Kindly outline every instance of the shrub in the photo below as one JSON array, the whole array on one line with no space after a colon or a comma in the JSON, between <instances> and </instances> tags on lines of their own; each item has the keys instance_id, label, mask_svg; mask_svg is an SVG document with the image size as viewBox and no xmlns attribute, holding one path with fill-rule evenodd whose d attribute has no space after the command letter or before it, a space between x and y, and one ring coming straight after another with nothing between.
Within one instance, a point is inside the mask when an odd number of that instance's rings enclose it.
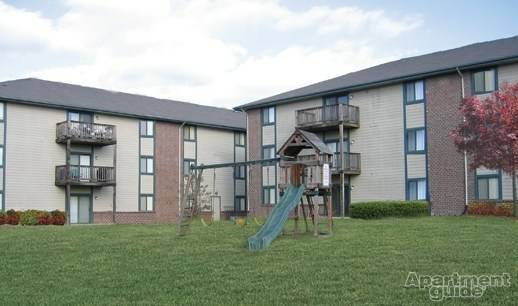
<instances>
[{"instance_id":1,"label":"shrub","mask_svg":"<svg viewBox=\"0 0 518 306\"><path fill-rule=\"evenodd\" d=\"M39 211L37 215L37 224L40 225L47 225L51 224L51 216L48 212L44 211Z\"/></svg>"},{"instance_id":2,"label":"shrub","mask_svg":"<svg viewBox=\"0 0 518 306\"><path fill-rule=\"evenodd\" d=\"M6 223L6 214L2 212L0 212L0 225L2 225Z\"/></svg>"},{"instance_id":3,"label":"shrub","mask_svg":"<svg viewBox=\"0 0 518 306\"><path fill-rule=\"evenodd\" d=\"M6 224L14 225L18 225L20 217L18 212L17 212L12 209L6 212Z\"/></svg>"},{"instance_id":4,"label":"shrub","mask_svg":"<svg viewBox=\"0 0 518 306\"><path fill-rule=\"evenodd\" d=\"M66 216L64 212L57 210L55 210L50 213L50 224L57 225L64 225L66 222Z\"/></svg>"},{"instance_id":5,"label":"shrub","mask_svg":"<svg viewBox=\"0 0 518 306\"><path fill-rule=\"evenodd\" d=\"M401 217L424 216L428 215L428 203L424 201L376 201L370 202L357 203L351 206L351 218L372 219L387 217Z\"/></svg>"},{"instance_id":6,"label":"shrub","mask_svg":"<svg viewBox=\"0 0 518 306\"><path fill-rule=\"evenodd\" d=\"M38 218L37 220L38 215L40 212L36 210L28 210L20 213L20 224L23 225L37 225L38 223Z\"/></svg>"},{"instance_id":7,"label":"shrub","mask_svg":"<svg viewBox=\"0 0 518 306\"><path fill-rule=\"evenodd\" d=\"M512 203L502 202L503 203L491 202L473 202L468 207L468 215L479 215L488 216L492 215L497 216L505 216L509 217L512 216Z\"/></svg>"}]
</instances>

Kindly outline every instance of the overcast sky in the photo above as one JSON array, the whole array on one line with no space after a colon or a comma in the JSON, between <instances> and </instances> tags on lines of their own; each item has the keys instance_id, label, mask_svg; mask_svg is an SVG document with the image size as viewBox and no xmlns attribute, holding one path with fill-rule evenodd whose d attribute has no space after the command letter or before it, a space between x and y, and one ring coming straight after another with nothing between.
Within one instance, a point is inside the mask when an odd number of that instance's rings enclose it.
<instances>
[{"instance_id":1,"label":"overcast sky","mask_svg":"<svg viewBox=\"0 0 518 306\"><path fill-rule=\"evenodd\" d=\"M469 1L469 6L460 1L309 1L239 0L235 1L99 0L76 0L0 1L0 80L34 77L108 89L217 106L231 107L387 61L455 47L475 42L518 35L517 1Z\"/></svg>"}]
</instances>

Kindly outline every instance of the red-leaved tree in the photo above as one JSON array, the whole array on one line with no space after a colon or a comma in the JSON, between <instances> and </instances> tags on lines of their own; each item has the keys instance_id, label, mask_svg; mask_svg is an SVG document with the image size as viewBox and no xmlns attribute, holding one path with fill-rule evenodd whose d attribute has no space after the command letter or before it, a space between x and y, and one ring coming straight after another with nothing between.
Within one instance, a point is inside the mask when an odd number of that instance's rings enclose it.
<instances>
[{"instance_id":1,"label":"red-leaved tree","mask_svg":"<svg viewBox=\"0 0 518 306\"><path fill-rule=\"evenodd\" d=\"M464 120L455 130L450 133L459 151L464 151L472 157L471 168L475 169L482 166L489 169L499 169L512 176L513 194L513 216L517 217L517 210L516 177L518 169L518 83L514 84L506 84L498 91L482 100L474 96L463 100L460 107Z\"/></svg>"}]
</instances>

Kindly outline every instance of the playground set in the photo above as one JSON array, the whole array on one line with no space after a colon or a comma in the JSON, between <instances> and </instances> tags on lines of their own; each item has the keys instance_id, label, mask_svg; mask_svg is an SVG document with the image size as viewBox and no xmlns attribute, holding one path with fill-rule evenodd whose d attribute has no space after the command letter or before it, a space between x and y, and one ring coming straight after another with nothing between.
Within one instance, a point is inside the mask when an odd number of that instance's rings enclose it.
<instances>
[{"instance_id":1,"label":"playground set","mask_svg":"<svg viewBox=\"0 0 518 306\"><path fill-rule=\"evenodd\" d=\"M182 189L180 207L180 213L177 235L185 235L188 231L192 219L200 214L199 196L200 184L204 170L245 165L268 165L279 162L280 178L278 186L281 194L281 198L268 215L266 220L256 234L248 238L248 250L259 250L266 249L278 235L282 232L287 221L291 216L294 221L294 232L299 233L299 222L302 216L305 226L305 231L310 232L308 219L310 217L314 236L321 237L332 235L331 181L331 170L333 158L333 153L320 139L317 135L297 128L277 152L278 158L249 161L234 163L192 166L191 171ZM327 223L326 230L321 230L321 223Z\"/></svg>"}]
</instances>

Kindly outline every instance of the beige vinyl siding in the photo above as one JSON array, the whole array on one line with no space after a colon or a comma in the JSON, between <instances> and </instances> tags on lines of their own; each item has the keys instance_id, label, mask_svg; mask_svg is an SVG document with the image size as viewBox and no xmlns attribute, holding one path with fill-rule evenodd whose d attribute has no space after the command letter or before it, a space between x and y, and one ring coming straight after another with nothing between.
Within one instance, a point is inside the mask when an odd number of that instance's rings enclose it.
<instances>
[{"instance_id":1,"label":"beige vinyl siding","mask_svg":"<svg viewBox=\"0 0 518 306\"><path fill-rule=\"evenodd\" d=\"M94 115L96 123L112 124L116 126L117 142L117 163L116 167L117 191L117 196L116 203L118 212L133 212L138 211L139 167L139 119L119 117L104 115ZM96 147L94 152L98 159L94 161L95 165L103 165L110 166L113 162L113 148L106 147L102 148ZM102 200L98 202L94 198L94 211L101 211L101 208L108 207L104 210L112 210L111 202L112 196L112 188L108 187L103 187L101 192L95 192L102 195Z\"/></svg>"},{"instance_id":2,"label":"beige vinyl siding","mask_svg":"<svg viewBox=\"0 0 518 306\"><path fill-rule=\"evenodd\" d=\"M507 173L502 172L502 199L505 200L511 200L513 199L512 192L512 179L511 175L505 174Z\"/></svg>"},{"instance_id":3,"label":"beige vinyl siding","mask_svg":"<svg viewBox=\"0 0 518 306\"><path fill-rule=\"evenodd\" d=\"M408 179L417 178L425 178L426 176L426 155L424 154L408 154L407 157L407 173Z\"/></svg>"},{"instance_id":4,"label":"beige vinyl siding","mask_svg":"<svg viewBox=\"0 0 518 306\"><path fill-rule=\"evenodd\" d=\"M406 125L407 129L423 127L425 126L424 111L424 103L418 103L414 104L406 105Z\"/></svg>"},{"instance_id":5,"label":"beige vinyl siding","mask_svg":"<svg viewBox=\"0 0 518 306\"><path fill-rule=\"evenodd\" d=\"M154 138L146 137L141 137L141 141L140 139L141 145L141 149L140 154L144 156L153 156L154 154Z\"/></svg>"},{"instance_id":6,"label":"beige vinyl siding","mask_svg":"<svg viewBox=\"0 0 518 306\"><path fill-rule=\"evenodd\" d=\"M267 126L263 126L262 129L262 144L263 146L270 145L274 145L275 143L275 126L273 125L269 125Z\"/></svg>"},{"instance_id":7,"label":"beige vinyl siding","mask_svg":"<svg viewBox=\"0 0 518 306\"><path fill-rule=\"evenodd\" d=\"M52 210L56 209L65 210L65 188L55 186L55 166L65 164L65 146L55 143L56 131L56 123L63 121L66 115L66 111L47 108L7 103L7 116L6 155L6 179L5 208L21 210L31 209Z\"/></svg>"},{"instance_id":8,"label":"beige vinyl siding","mask_svg":"<svg viewBox=\"0 0 518 306\"><path fill-rule=\"evenodd\" d=\"M502 86L505 82L512 83L517 83L518 81L518 64L514 64L510 65L498 66L497 76L498 75L499 86Z\"/></svg>"},{"instance_id":9,"label":"beige vinyl siding","mask_svg":"<svg viewBox=\"0 0 518 306\"><path fill-rule=\"evenodd\" d=\"M114 146L110 145L111 146L95 147L94 148L94 164L95 166L99 166L112 167L113 165L113 158Z\"/></svg>"},{"instance_id":10,"label":"beige vinyl siding","mask_svg":"<svg viewBox=\"0 0 518 306\"><path fill-rule=\"evenodd\" d=\"M276 106L277 118L276 122L277 126L277 147L279 148L288 138L294 131L296 124L296 111L302 109L322 106L322 98L313 99L299 102L280 105Z\"/></svg>"},{"instance_id":11,"label":"beige vinyl siding","mask_svg":"<svg viewBox=\"0 0 518 306\"><path fill-rule=\"evenodd\" d=\"M198 164L230 163L234 161L234 132L230 131L211 129L200 127L197 128ZM233 167L227 167L221 168L215 170L216 175L215 184L213 184L213 180L214 170L209 170L204 171L203 180L203 184L207 186L210 193L214 190L221 198L221 206L222 210L232 210L234 206L234 188ZM215 218L219 218L218 207L214 207Z\"/></svg>"},{"instance_id":12,"label":"beige vinyl siding","mask_svg":"<svg viewBox=\"0 0 518 306\"><path fill-rule=\"evenodd\" d=\"M477 169L476 172L477 175L498 175L498 170L493 170L482 167L481 167Z\"/></svg>"},{"instance_id":13,"label":"beige vinyl siding","mask_svg":"<svg viewBox=\"0 0 518 306\"><path fill-rule=\"evenodd\" d=\"M141 175L141 184L140 186L141 194L153 194L154 192L154 176L152 175Z\"/></svg>"},{"instance_id":14,"label":"beige vinyl siding","mask_svg":"<svg viewBox=\"0 0 518 306\"><path fill-rule=\"evenodd\" d=\"M195 159L196 157L196 142L188 141L184 141L184 158L187 159Z\"/></svg>"},{"instance_id":15,"label":"beige vinyl siding","mask_svg":"<svg viewBox=\"0 0 518 306\"><path fill-rule=\"evenodd\" d=\"M113 187L111 186L105 186L107 187L98 188L94 188L93 193L93 200L94 204L93 209L94 212L111 211L113 210Z\"/></svg>"},{"instance_id":16,"label":"beige vinyl siding","mask_svg":"<svg viewBox=\"0 0 518 306\"><path fill-rule=\"evenodd\" d=\"M351 176L351 202L375 200L405 200L405 193L404 134L402 104L403 103L402 86L398 84L374 89L361 91L352 93L351 105L360 106L360 116L361 128L350 130L351 144L351 152L361 153L362 174L358 176Z\"/></svg>"}]
</instances>

